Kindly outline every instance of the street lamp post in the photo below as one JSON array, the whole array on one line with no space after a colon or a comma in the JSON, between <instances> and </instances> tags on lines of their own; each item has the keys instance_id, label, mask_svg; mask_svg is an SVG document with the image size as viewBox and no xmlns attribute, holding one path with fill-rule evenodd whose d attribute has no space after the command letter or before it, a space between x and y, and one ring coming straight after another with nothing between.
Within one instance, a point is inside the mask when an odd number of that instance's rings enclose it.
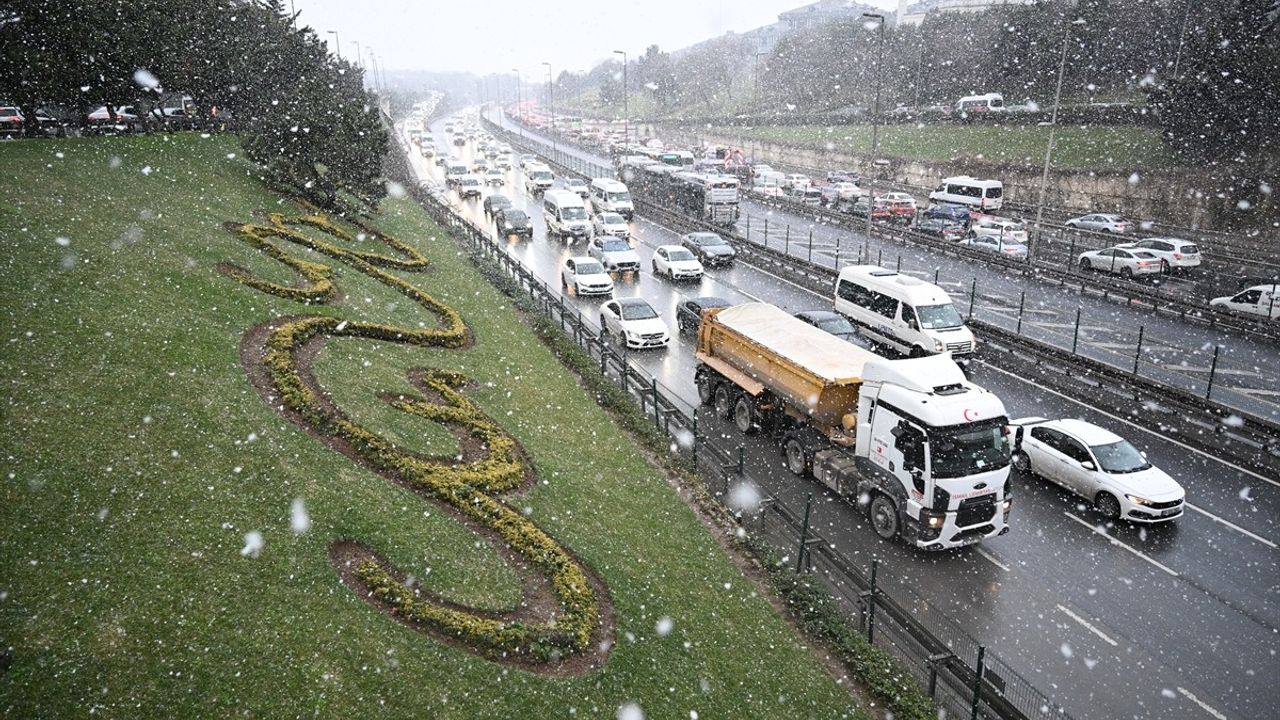
<instances>
[{"instance_id":1,"label":"street lamp post","mask_svg":"<svg viewBox=\"0 0 1280 720\"><path fill-rule=\"evenodd\" d=\"M335 31L330 30L326 33L333 35L335 40L334 51L336 57L341 58L340 49L340 43L338 33Z\"/></svg>"},{"instance_id":2,"label":"street lamp post","mask_svg":"<svg viewBox=\"0 0 1280 720\"><path fill-rule=\"evenodd\" d=\"M876 20L878 33L878 55L876 68L875 91L875 103L873 111L873 139L871 157L871 171L867 185L867 219L866 232L869 239L872 234L872 230L874 203L874 190L876 166L876 159L878 155L878 134L880 119L881 86L883 62L884 32L885 20L884 15L872 13L863 13L862 17Z\"/></svg>"},{"instance_id":3,"label":"street lamp post","mask_svg":"<svg viewBox=\"0 0 1280 720\"><path fill-rule=\"evenodd\" d=\"M356 63L357 67L363 70L363 66L361 46L359 41L353 41L353 43L357 49Z\"/></svg>"},{"instance_id":4,"label":"street lamp post","mask_svg":"<svg viewBox=\"0 0 1280 720\"><path fill-rule=\"evenodd\" d=\"M1033 259L1042 239L1042 224L1047 187L1047 181L1051 163L1056 131L1056 121L1060 103L1067 50L1071 37L1071 26L1084 23L1078 19L1067 26L1060 54L1060 62L1057 77L1053 109L1051 114L1049 135L1047 143L1038 198L1034 241L1029 248L1027 260L1029 264Z\"/></svg>"},{"instance_id":5,"label":"street lamp post","mask_svg":"<svg viewBox=\"0 0 1280 720\"><path fill-rule=\"evenodd\" d=\"M548 79L547 87L548 99L548 116L550 124L550 132L553 142L553 151L558 151L556 134L554 110L554 89L552 75L552 68L550 62L541 63L547 67Z\"/></svg>"},{"instance_id":6,"label":"street lamp post","mask_svg":"<svg viewBox=\"0 0 1280 720\"><path fill-rule=\"evenodd\" d=\"M512 70L516 78L516 109L518 120L518 127L521 138L523 138L523 132L524 122L521 93L521 79L518 69L514 68Z\"/></svg>"},{"instance_id":7,"label":"street lamp post","mask_svg":"<svg viewBox=\"0 0 1280 720\"><path fill-rule=\"evenodd\" d=\"M768 53L762 52L756 52L754 55L753 80L753 98L758 104L759 98L759 78L758 74L759 62L760 57Z\"/></svg>"},{"instance_id":8,"label":"street lamp post","mask_svg":"<svg viewBox=\"0 0 1280 720\"><path fill-rule=\"evenodd\" d=\"M627 76L627 55L625 51L615 50L613 54L618 54L622 55L623 61L623 90L624 112L624 147L630 142L629 127L628 91Z\"/></svg>"}]
</instances>

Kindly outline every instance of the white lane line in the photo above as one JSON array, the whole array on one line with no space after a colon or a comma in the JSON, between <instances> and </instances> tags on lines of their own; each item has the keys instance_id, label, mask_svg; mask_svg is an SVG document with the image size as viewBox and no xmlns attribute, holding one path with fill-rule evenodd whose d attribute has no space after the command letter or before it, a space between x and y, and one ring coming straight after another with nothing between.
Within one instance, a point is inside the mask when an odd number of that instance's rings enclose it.
<instances>
[{"instance_id":1,"label":"white lane line","mask_svg":"<svg viewBox=\"0 0 1280 720\"><path fill-rule=\"evenodd\" d=\"M1217 720L1229 720L1227 716L1198 698L1194 694L1179 685L1177 691L1200 707Z\"/></svg>"},{"instance_id":2,"label":"white lane line","mask_svg":"<svg viewBox=\"0 0 1280 720\"><path fill-rule=\"evenodd\" d=\"M1265 538L1255 534L1216 515L1188 502L1183 502L1185 506L1210 518L1217 522L1265 545L1272 548L1277 548L1277 544Z\"/></svg>"},{"instance_id":3,"label":"white lane line","mask_svg":"<svg viewBox=\"0 0 1280 720\"><path fill-rule=\"evenodd\" d=\"M1123 549L1142 559L1174 577L1178 577L1180 574L1166 566L1124 543L1090 523L1069 512L1064 511L1065 515L1093 532L1106 539L1113 545Z\"/></svg>"},{"instance_id":4,"label":"white lane line","mask_svg":"<svg viewBox=\"0 0 1280 720\"><path fill-rule=\"evenodd\" d=\"M1110 637L1095 626L1090 622L1061 604L1056 604L1057 609L1065 614L1090 631L1113 647L1118 646L1118 642Z\"/></svg>"},{"instance_id":5,"label":"white lane line","mask_svg":"<svg viewBox=\"0 0 1280 720\"><path fill-rule=\"evenodd\" d=\"M1074 398L1040 385L1036 385L1037 389L1086 408L1167 442L1174 444L1182 448L1231 468L1235 470L1280 488L1280 481L1262 475L1171 438L1136 424L1125 418L1092 407ZM982 363L984 366L1025 383L1029 381L1021 376L986 363Z\"/></svg>"},{"instance_id":6,"label":"white lane line","mask_svg":"<svg viewBox=\"0 0 1280 720\"><path fill-rule=\"evenodd\" d=\"M988 552L980 547L975 547L975 552L996 566L1006 572L1010 572L1010 567L1001 562Z\"/></svg>"}]
</instances>

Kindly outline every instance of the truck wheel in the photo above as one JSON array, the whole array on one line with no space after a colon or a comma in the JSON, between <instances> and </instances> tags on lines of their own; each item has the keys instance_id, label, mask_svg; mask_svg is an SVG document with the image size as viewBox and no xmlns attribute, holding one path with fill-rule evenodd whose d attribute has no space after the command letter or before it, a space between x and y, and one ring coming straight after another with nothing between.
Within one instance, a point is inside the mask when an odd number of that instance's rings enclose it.
<instances>
[{"instance_id":1,"label":"truck wheel","mask_svg":"<svg viewBox=\"0 0 1280 720\"><path fill-rule=\"evenodd\" d=\"M783 448L786 462L788 468L793 474L803 477L809 469L810 465L808 454L805 449L803 443L793 436L787 438L784 442Z\"/></svg>"},{"instance_id":2,"label":"truck wheel","mask_svg":"<svg viewBox=\"0 0 1280 720\"><path fill-rule=\"evenodd\" d=\"M755 414L752 404L751 398L745 394L740 394L734 405L733 414L733 419L735 424L742 433L747 434L751 433L755 428L754 416Z\"/></svg>"},{"instance_id":3,"label":"truck wheel","mask_svg":"<svg viewBox=\"0 0 1280 720\"><path fill-rule=\"evenodd\" d=\"M714 389L714 406L717 417L728 419L733 408L729 390L726 383L721 383Z\"/></svg>"},{"instance_id":4,"label":"truck wheel","mask_svg":"<svg viewBox=\"0 0 1280 720\"><path fill-rule=\"evenodd\" d=\"M696 383L698 391L699 399L702 405L710 405L713 399L714 391L712 381L704 375L699 375L696 379Z\"/></svg>"},{"instance_id":5,"label":"truck wheel","mask_svg":"<svg viewBox=\"0 0 1280 720\"><path fill-rule=\"evenodd\" d=\"M885 540L892 540L898 535L899 529L898 511L895 503L886 495L879 492L872 501L869 511L872 526L877 535Z\"/></svg>"}]
</instances>

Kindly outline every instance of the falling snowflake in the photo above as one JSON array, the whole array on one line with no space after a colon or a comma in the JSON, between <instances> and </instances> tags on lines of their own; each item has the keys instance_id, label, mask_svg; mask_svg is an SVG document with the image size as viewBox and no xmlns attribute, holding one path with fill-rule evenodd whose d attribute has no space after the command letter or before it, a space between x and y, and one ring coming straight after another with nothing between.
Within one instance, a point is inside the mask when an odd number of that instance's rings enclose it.
<instances>
[{"instance_id":1,"label":"falling snowflake","mask_svg":"<svg viewBox=\"0 0 1280 720\"><path fill-rule=\"evenodd\" d=\"M264 539L262 535L259 531L250 531L244 535L245 544L239 553L243 556L257 558L264 546Z\"/></svg>"}]
</instances>

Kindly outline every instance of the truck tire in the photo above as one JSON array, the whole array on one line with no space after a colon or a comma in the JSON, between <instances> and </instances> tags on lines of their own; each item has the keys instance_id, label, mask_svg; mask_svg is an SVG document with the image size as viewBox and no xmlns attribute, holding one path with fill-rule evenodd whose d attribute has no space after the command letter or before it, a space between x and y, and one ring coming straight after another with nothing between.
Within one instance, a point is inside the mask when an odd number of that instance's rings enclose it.
<instances>
[{"instance_id":1,"label":"truck tire","mask_svg":"<svg viewBox=\"0 0 1280 720\"><path fill-rule=\"evenodd\" d=\"M735 424L740 431L745 434L750 434L756 429L755 418L755 412L753 405L752 398L748 395L744 393L738 395L733 408L733 419Z\"/></svg>"},{"instance_id":2,"label":"truck tire","mask_svg":"<svg viewBox=\"0 0 1280 720\"><path fill-rule=\"evenodd\" d=\"M717 385L714 391L714 407L717 416L724 419L729 419L733 409L733 404L731 395L727 383L722 382Z\"/></svg>"},{"instance_id":3,"label":"truck tire","mask_svg":"<svg viewBox=\"0 0 1280 720\"><path fill-rule=\"evenodd\" d=\"M885 540L893 540L899 534L899 518L897 505L889 496L883 493L877 493L870 504L869 516L872 527L878 536Z\"/></svg>"},{"instance_id":4,"label":"truck tire","mask_svg":"<svg viewBox=\"0 0 1280 720\"><path fill-rule=\"evenodd\" d=\"M789 470L797 476L804 477L811 468L811 459L803 443L793 435L788 435L783 442L783 451L784 459Z\"/></svg>"},{"instance_id":5,"label":"truck tire","mask_svg":"<svg viewBox=\"0 0 1280 720\"><path fill-rule=\"evenodd\" d=\"M714 385L712 380L703 373L699 373L696 379L696 384L700 402L703 406L707 406L712 403L714 394Z\"/></svg>"}]
</instances>

